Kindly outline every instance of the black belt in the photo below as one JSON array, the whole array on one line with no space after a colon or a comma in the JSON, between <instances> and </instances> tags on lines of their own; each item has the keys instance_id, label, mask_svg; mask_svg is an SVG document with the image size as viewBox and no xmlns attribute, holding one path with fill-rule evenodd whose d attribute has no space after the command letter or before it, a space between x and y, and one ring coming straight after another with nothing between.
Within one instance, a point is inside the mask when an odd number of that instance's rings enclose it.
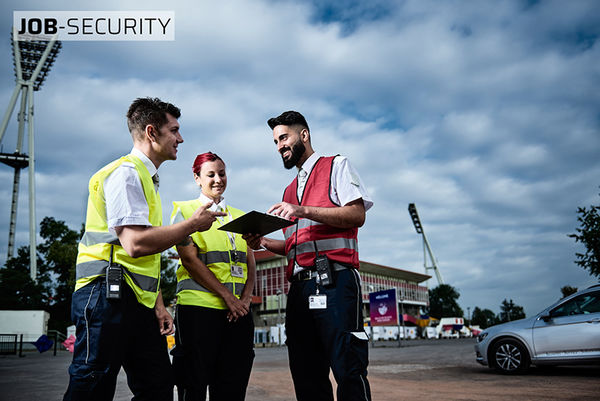
<instances>
[{"instance_id":1,"label":"black belt","mask_svg":"<svg viewBox=\"0 0 600 401\"><path fill-rule=\"evenodd\" d=\"M295 281L304 281L309 280L315 277L316 277L317 273L315 270L305 269L290 277L290 281L294 282Z\"/></svg>"},{"instance_id":2,"label":"black belt","mask_svg":"<svg viewBox=\"0 0 600 401\"><path fill-rule=\"evenodd\" d=\"M304 281L309 280L316 277L317 273L313 266L301 271L292 276L290 279L291 282L298 281ZM333 270L334 272L338 272L347 269L352 268L345 265L341 264L337 262L332 262Z\"/></svg>"}]
</instances>

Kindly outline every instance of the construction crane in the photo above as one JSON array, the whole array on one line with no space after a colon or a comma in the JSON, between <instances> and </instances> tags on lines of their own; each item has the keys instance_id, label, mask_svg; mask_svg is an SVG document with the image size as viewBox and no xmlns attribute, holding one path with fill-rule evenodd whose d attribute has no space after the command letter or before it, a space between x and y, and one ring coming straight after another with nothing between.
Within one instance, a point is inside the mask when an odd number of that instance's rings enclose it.
<instances>
[{"instance_id":1,"label":"construction crane","mask_svg":"<svg viewBox=\"0 0 600 401\"><path fill-rule=\"evenodd\" d=\"M425 234L421 223L419 217L416 207L414 203L410 203L408 206L408 210L411 217L417 233L422 235L423 243L424 262L425 274L430 270L434 270L437 280L439 285L444 284L442 276L437 265L436 259L433 254L433 252ZM431 261L431 266L427 266L427 253Z\"/></svg>"}]
</instances>

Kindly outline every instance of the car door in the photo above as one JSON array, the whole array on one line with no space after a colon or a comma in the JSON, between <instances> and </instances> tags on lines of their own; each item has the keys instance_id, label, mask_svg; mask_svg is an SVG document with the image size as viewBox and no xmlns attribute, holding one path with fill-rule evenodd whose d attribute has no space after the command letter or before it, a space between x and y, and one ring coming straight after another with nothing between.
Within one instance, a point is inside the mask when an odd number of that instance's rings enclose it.
<instances>
[{"instance_id":1,"label":"car door","mask_svg":"<svg viewBox=\"0 0 600 401\"><path fill-rule=\"evenodd\" d=\"M566 360L575 359L600 358L600 290L582 294L554 307L549 313L548 317L544 319L540 318L536 320L533 329L533 339L535 354L535 358L541 361L546 360L562 359Z\"/></svg>"}]
</instances>

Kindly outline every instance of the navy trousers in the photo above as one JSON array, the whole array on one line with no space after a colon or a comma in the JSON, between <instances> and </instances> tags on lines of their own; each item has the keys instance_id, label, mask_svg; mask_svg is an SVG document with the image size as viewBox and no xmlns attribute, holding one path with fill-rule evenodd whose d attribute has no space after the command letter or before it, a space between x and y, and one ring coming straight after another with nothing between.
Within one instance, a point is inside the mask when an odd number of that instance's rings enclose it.
<instances>
[{"instance_id":1,"label":"navy trousers","mask_svg":"<svg viewBox=\"0 0 600 401\"><path fill-rule=\"evenodd\" d=\"M293 281L288 294L286 317L286 333L290 368L298 401L333 401L333 391L329 376L330 367L338 385L337 401L371 400L370 388L367 378L368 352L368 343L363 326L360 278L357 271L353 269L347 269L334 273L336 283L330 288L319 286L320 294L327 294L327 309L309 309L309 296L316 294L316 285L315 278L304 281Z\"/></svg>"},{"instance_id":2,"label":"navy trousers","mask_svg":"<svg viewBox=\"0 0 600 401\"><path fill-rule=\"evenodd\" d=\"M122 299L109 301L106 297L106 284L104 278L100 278L75 292L72 299L72 319L76 326L76 337L73 360L69 368L70 380L68 388L64 397L64 401L79 400L113 400L117 376L122 366L125 370L129 387L134 396L132 400L139 401L146 400L173 401L173 376L165 337L161 335L154 310L140 304L129 286L122 284Z\"/></svg>"},{"instance_id":3,"label":"navy trousers","mask_svg":"<svg viewBox=\"0 0 600 401\"><path fill-rule=\"evenodd\" d=\"M172 353L179 401L205 401L208 387L210 401L244 401L254 357L253 341L254 337L254 326L251 313L231 323L227 319L227 310L185 305L178 305L176 315L176 346Z\"/></svg>"}]
</instances>

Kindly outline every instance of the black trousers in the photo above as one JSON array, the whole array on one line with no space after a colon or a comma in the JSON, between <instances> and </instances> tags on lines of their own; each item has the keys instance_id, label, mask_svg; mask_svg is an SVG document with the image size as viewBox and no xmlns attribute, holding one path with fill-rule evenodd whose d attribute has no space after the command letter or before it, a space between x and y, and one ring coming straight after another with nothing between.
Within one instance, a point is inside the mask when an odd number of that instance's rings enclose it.
<instances>
[{"instance_id":1,"label":"black trousers","mask_svg":"<svg viewBox=\"0 0 600 401\"><path fill-rule=\"evenodd\" d=\"M227 310L216 309L196 306L178 305L176 313L176 346L172 353L179 401L206 401L206 391L208 386L210 401L244 401L254 357L253 341L254 337L254 326L251 313L231 323L227 319Z\"/></svg>"},{"instance_id":2,"label":"black trousers","mask_svg":"<svg viewBox=\"0 0 600 401\"><path fill-rule=\"evenodd\" d=\"M72 301L72 319L76 326L76 341L74 347L73 360L69 368L70 380L68 388L64 397L65 401L113 400L117 377L122 365L125 370L129 387L133 394L133 401L149 400L173 401L173 378L166 340L160 331L154 310L140 304L129 286L123 283L122 288L122 300L106 300L106 283L102 277L73 293Z\"/></svg>"},{"instance_id":3,"label":"black trousers","mask_svg":"<svg viewBox=\"0 0 600 401\"><path fill-rule=\"evenodd\" d=\"M335 284L330 288L319 286L320 294L327 294L327 309L309 309L309 296L316 294L316 285L315 278L309 280L292 282L288 296L286 316L286 333L290 368L298 401L333 401L333 393L329 375L330 367L338 385L337 401L371 400L370 387L367 379L368 345L363 327L360 277L355 269L346 269L335 273Z\"/></svg>"}]
</instances>

